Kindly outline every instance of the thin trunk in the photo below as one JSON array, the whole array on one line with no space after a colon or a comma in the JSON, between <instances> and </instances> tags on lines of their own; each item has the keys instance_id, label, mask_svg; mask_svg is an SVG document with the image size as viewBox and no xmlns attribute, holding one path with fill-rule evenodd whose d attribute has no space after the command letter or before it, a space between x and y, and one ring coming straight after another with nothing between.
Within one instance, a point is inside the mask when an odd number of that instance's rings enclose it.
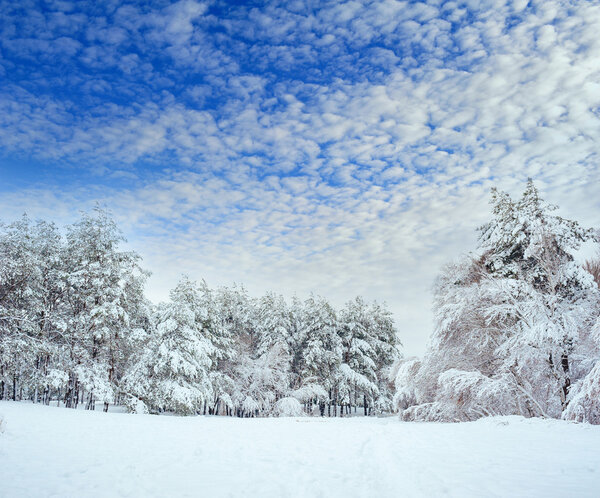
<instances>
[{"instance_id":1,"label":"thin trunk","mask_svg":"<svg viewBox=\"0 0 600 498\"><path fill-rule=\"evenodd\" d=\"M79 402L79 389L80 385L78 381L76 381L75 384L74 390L72 395L73 401L73 408L76 410Z\"/></svg>"},{"instance_id":2,"label":"thin trunk","mask_svg":"<svg viewBox=\"0 0 600 498\"><path fill-rule=\"evenodd\" d=\"M568 356L565 352L561 358L561 363L563 370L565 374L565 377L562 388L562 394L561 398L563 411L567 407L568 403L568 396L570 389L571 383L570 379L569 366L569 360Z\"/></svg>"},{"instance_id":3,"label":"thin trunk","mask_svg":"<svg viewBox=\"0 0 600 498\"><path fill-rule=\"evenodd\" d=\"M94 393L90 392L87 405L86 408L86 410L94 410L95 406L95 403L93 398L93 394Z\"/></svg>"}]
</instances>

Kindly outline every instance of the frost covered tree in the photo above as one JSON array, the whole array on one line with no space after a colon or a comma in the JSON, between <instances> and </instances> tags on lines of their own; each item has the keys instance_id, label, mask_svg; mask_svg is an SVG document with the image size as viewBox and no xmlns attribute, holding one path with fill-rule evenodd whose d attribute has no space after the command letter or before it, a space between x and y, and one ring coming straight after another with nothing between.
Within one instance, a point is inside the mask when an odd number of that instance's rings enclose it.
<instances>
[{"instance_id":1,"label":"frost covered tree","mask_svg":"<svg viewBox=\"0 0 600 498\"><path fill-rule=\"evenodd\" d=\"M64 398L67 406L76 406L83 389L87 394L87 406L92 409L96 400L102 401L106 412L109 403L114 400L126 360L123 355L129 332L136 327L137 311L141 308L143 299L142 288L147 275L139 266L140 257L135 253L120 250L119 246L124 242L124 238L114 221L105 210L96 207L91 214L84 213L81 219L67 229L64 261L65 309L65 334L68 357L65 367L68 375L68 382Z\"/></svg>"},{"instance_id":2,"label":"frost covered tree","mask_svg":"<svg viewBox=\"0 0 600 498\"><path fill-rule=\"evenodd\" d=\"M148 338L147 344L125 379L126 388L133 400L141 400L151 412L171 411L180 414L192 414L200 412L206 403L211 402L213 394L210 371L218 354L210 336L212 334L205 328L206 312L202 307L201 291L194 282L184 276L170 294L170 301L159 306L156 313L155 328ZM137 408L138 404L134 401L133 405Z\"/></svg>"},{"instance_id":3,"label":"frost covered tree","mask_svg":"<svg viewBox=\"0 0 600 498\"><path fill-rule=\"evenodd\" d=\"M337 317L334 309L324 298L312 296L304 302L299 334L302 339L300 343L301 347L301 366L300 373L301 385L295 395L308 405L314 402L318 404L321 415L324 414L325 406L330 400L334 402L338 376L341 363L342 344L337 332Z\"/></svg>"},{"instance_id":4,"label":"frost covered tree","mask_svg":"<svg viewBox=\"0 0 600 498\"><path fill-rule=\"evenodd\" d=\"M358 298L356 315L338 313L324 298L313 296L304 301L294 297L288 304L282 296L270 292L255 300L241 287L210 289L204 281L197 285L185 277L171 293L169 302L154 306L144 296L144 285L149 274L140 268L140 256L122 249L124 237L108 213L98 207L61 232L53 223L30 221L26 216L9 225L0 225L0 398L25 399L94 409L97 402L127 405L132 411L249 416L294 415L303 412L332 415L360 404L368 412L390 408L373 394L385 392L385 372L396 353L396 332L386 308L374 304L370 307Z\"/></svg>"},{"instance_id":5,"label":"frost covered tree","mask_svg":"<svg viewBox=\"0 0 600 498\"><path fill-rule=\"evenodd\" d=\"M390 314L381 304L373 303L370 307L360 296L353 300L349 301L340 313L339 331L342 343L342 360L339 377L339 393L345 403L356 407L362 405L365 415L373 408L382 411L388 410L391 405L390 387L387 380L389 376L389 368L399 357L397 334Z\"/></svg>"},{"instance_id":6,"label":"frost covered tree","mask_svg":"<svg viewBox=\"0 0 600 498\"><path fill-rule=\"evenodd\" d=\"M30 397L34 401L49 401L49 391L62 377L55 367L62 362L61 340L64 332L61 307L64 287L62 279L61 238L56 226L42 221L33 223L24 215L20 220L3 228L0 237L0 336L0 398L9 396L7 390L10 384L12 399Z\"/></svg>"},{"instance_id":7,"label":"frost covered tree","mask_svg":"<svg viewBox=\"0 0 600 498\"><path fill-rule=\"evenodd\" d=\"M264 354L272 348L277 346L284 351L287 355L291 355L293 349L291 316L283 296L270 292L263 296L257 303L256 315L257 333L256 353L260 355Z\"/></svg>"},{"instance_id":8,"label":"frost covered tree","mask_svg":"<svg viewBox=\"0 0 600 498\"><path fill-rule=\"evenodd\" d=\"M467 258L446 268L436 283L434 305L437 323L423 362L412 361L398 370L396 399L405 419L448 420L469 420L487 415L516 413L528 416L560 417L569 404L570 387L581 364L574 364L583 344L582 340L593 318L597 289L589 273L576 263L573 254L582 242L594 239L593 232L554 214L556 208L542 201L533 183L529 181L522 198L514 202L506 193L492 192L493 219L480 229L481 256L475 259Z\"/></svg>"}]
</instances>

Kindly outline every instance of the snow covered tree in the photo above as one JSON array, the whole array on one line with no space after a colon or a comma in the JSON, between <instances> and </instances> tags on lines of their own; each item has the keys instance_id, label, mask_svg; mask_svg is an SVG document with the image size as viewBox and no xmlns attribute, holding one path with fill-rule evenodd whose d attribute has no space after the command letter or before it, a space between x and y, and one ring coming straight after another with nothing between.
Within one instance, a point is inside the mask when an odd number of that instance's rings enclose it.
<instances>
[{"instance_id":1,"label":"snow covered tree","mask_svg":"<svg viewBox=\"0 0 600 498\"><path fill-rule=\"evenodd\" d=\"M384 304L373 302L370 307L369 311L371 335L371 343L375 353L376 374L377 378L378 396L374 401L373 408L377 413L389 412L393 410L394 383L391 379L392 368L398 361L401 357L400 349L401 345L398 335L398 331L395 327L392 314ZM363 405L366 415L369 408L365 399Z\"/></svg>"},{"instance_id":2,"label":"snow covered tree","mask_svg":"<svg viewBox=\"0 0 600 498\"><path fill-rule=\"evenodd\" d=\"M233 398L237 411L238 416L245 417L251 417L271 414L277 401L285 396L289 387L289 357L281 344L275 344L272 348L257 357L247 353L240 356L240 361L236 362L235 371L236 388Z\"/></svg>"},{"instance_id":3,"label":"snow covered tree","mask_svg":"<svg viewBox=\"0 0 600 498\"><path fill-rule=\"evenodd\" d=\"M236 377L238 384L235 397L237 401L238 410L245 414L252 413L270 414L276 402L287 394L289 390L291 381L291 370L292 348L290 331L291 327L290 316L284 298L273 293L268 293L260 299L247 304L253 308L252 315L252 325L250 329L252 340L243 341L238 348L238 362L236 366Z\"/></svg>"},{"instance_id":4,"label":"snow covered tree","mask_svg":"<svg viewBox=\"0 0 600 498\"><path fill-rule=\"evenodd\" d=\"M593 324L589 327L584 327L571 357L571 366L573 382L568 397L569 404L563 414L564 419L595 424L600 424L600 292L595 292L596 298ZM585 268L593 278L596 286L600 285L600 257L586 263Z\"/></svg>"},{"instance_id":5,"label":"snow covered tree","mask_svg":"<svg viewBox=\"0 0 600 498\"><path fill-rule=\"evenodd\" d=\"M594 239L594 231L581 228L577 223L552 214L557 208L542 202L531 179L521 200L514 204L506 195L494 193L493 199L495 220L481 228L481 246L486 251L484 261L492 282L497 282L502 293L512 305L517 320L500 352L505 354L504 365L521 384L526 380L531 386L531 394L544 409L545 414L556 417L566 408L571 379L570 356L577 344L581 330L591 318L590 299L597 289L589 273L575 262L573 254L583 242Z\"/></svg>"},{"instance_id":6,"label":"snow covered tree","mask_svg":"<svg viewBox=\"0 0 600 498\"><path fill-rule=\"evenodd\" d=\"M308 405L313 402L318 403L321 415L323 415L327 403L331 400L336 388L338 372L341 362L342 345L337 333L337 317L334 309L324 298L312 296L304 302L301 329L302 342L301 379L301 385L304 389L298 392L311 393L312 399L303 399Z\"/></svg>"},{"instance_id":7,"label":"snow covered tree","mask_svg":"<svg viewBox=\"0 0 600 498\"><path fill-rule=\"evenodd\" d=\"M292 341L292 326L290 314L286 303L283 296L272 293L267 293L257 302L257 314L256 318L257 328L257 336L256 352L258 356L264 354L277 345L288 355L291 355L293 346Z\"/></svg>"},{"instance_id":8,"label":"snow covered tree","mask_svg":"<svg viewBox=\"0 0 600 498\"><path fill-rule=\"evenodd\" d=\"M68 227L64 261L65 302L67 309L65 313L65 338L69 356L67 369L69 378L64 398L67 406L76 407L82 389L88 393L87 407L93 408L96 400L104 401L104 410L108 410L108 403L114 400L119 380L122 375L126 359L123 354L128 333L136 326L132 319L142 306L143 297L142 290L147 274L139 266L140 258L135 252L119 251L119 246L125 240L115 223L106 211L96 207L91 214L84 213L80 221Z\"/></svg>"},{"instance_id":9,"label":"snow covered tree","mask_svg":"<svg viewBox=\"0 0 600 498\"><path fill-rule=\"evenodd\" d=\"M204 313L201 294L195 283L184 276L170 294L170 301L157 307L156 327L148 339L147 345L125 379L126 390L133 398L143 401L150 411L155 412L171 411L178 414L193 414L201 411L205 404L212 400L212 385L209 373L217 356L217 352L205 328Z\"/></svg>"},{"instance_id":10,"label":"snow covered tree","mask_svg":"<svg viewBox=\"0 0 600 498\"><path fill-rule=\"evenodd\" d=\"M342 362L339 373L338 392L343 404L355 406L362 404L366 415L368 406L372 406L379 393L377 371L378 367L376 346L381 348L379 330L367 305L360 296L353 300L348 302L341 313L339 331L342 343Z\"/></svg>"},{"instance_id":11,"label":"snow covered tree","mask_svg":"<svg viewBox=\"0 0 600 498\"><path fill-rule=\"evenodd\" d=\"M590 423L596 425L600 424L600 361L598 361L594 367L575 387L568 406L563 415L564 419Z\"/></svg>"},{"instance_id":12,"label":"snow covered tree","mask_svg":"<svg viewBox=\"0 0 600 498\"><path fill-rule=\"evenodd\" d=\"M240 413L240 402L247 396L243 392L245 383L244 376L239 374L242 370L246 372L248 363L257 346L258 338L255 303L243 286L235 286L231 288L222 287L215 292L215 299L221 324L231 341L229 345L228 352L223 359L219 360L216 370L211 373L215 402L209 413L221 414L224 410L228 414Z\"/></svg>"},{"instance_id":13,"label":"snow covered tree","mask_svg":"<svg viewBox=\"0 0 600 498\"><path fill-rule=\"evenodd\" d=\"M61 238L55 226L42 221L32 224L26 215L18 221L3 228L0 238L0 354L0 399L7 396L7 386L12 383L12 399L19 399L26 395L36 402L41 397L47 402L49 379L53 365L60 362L58 342L63 325L61 321L59 308L62 291L60 276L60 265Z\"/></svg>"},{"instance_id":14,"label":"snow covered tree","mask_svg":"<svg viewBox=\"0 0 600 498\"><path fill-rule=\"evenodd\" d=\"M223 310L219 292L212 291L207 285L205 281L201 281L198 287L200 301L195 306L197 318L202 325L203 335L210 343L212 348L210 378L212 388L213 398L205 407L204 412L211 414L218 414L225 410L233 410L233 403L231 399L231 388L233 381L230 376L229 364L235 354L233 332L231 328L223 317Z\"/></svg>"},{"instance_id":15,"label":"snow covered tree","mask_svg":"<svg viewBox=\"0 0 600 498\"><path fill-rule=\"evenodd\" d=\"M481 258L467 259L446 269L436 284L435 307L437 324L423 362L419 366L413 380L405 379L411 386L401 390L415 396L416 405L404 411L405 419L468 420L485 415L516 413L528 416L560 417L567 406L573 370L573 355L581 345L582 334L592 318L597 289L591 277L574 259L573 254L583 241L594 239L593 232L552 213L556 208L543 202L531 180L521 199L515 203L504 193L492 192L493 220L480 229Z\"/></svg>"}]
</instances>

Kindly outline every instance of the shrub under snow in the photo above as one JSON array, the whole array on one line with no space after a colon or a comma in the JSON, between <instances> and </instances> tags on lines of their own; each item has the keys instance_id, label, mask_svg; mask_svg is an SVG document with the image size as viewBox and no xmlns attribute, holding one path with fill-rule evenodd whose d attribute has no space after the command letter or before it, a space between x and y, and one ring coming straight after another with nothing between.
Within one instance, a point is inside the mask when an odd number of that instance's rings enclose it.
<instances>
[{"instance_id":1,"label":"shrub under snow","mask_svg":"<svg viewBox=\"0 0 600 498\"><path fill-rule=\"evenodd\" d=\"M563 419L594 424L600 424L600 361L585 378L581 382L572 393L572 398L566 410L563 415Z\"/></svg>"},{"instance_id":2,"label":"shrub under snow","mask_svg":"<svg viewBox=\"0 0 600 498\"><path fill-rule=\"evenodd\" d=\"M274 407L273 413L277 416L282 417L292 417L303 416L304 412L301 403L296 399L292 397L286 397L277 401Z\"/></svg>"}]
</instances>

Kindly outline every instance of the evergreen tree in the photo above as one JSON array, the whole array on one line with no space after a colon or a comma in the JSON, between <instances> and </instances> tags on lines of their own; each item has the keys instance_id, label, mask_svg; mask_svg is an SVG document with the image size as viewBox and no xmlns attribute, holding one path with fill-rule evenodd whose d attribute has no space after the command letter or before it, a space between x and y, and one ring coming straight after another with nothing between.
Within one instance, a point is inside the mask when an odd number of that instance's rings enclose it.
<instances>
[{"instance_id":1,"label":"evergreen tree","mask_svg":"<svg viewBox=\"0 0 600 498\"><path fill-rule=\"evenodd\" d=\"M67 229L67 239L63 261L67 262L64 269L65 299L65 338L69 356L67 366L69 378L65 396L66 406L76 406L82 389L88 393L88 407L93 408L96 400L103 400L105 412L108 408L108 403L114 400L126 360L123 355L127 335L135 326L131 311L139 309L144 296L140 293L147 275L139 266L140 257L136 253L119 251L119 245L124 242L124 237L106 211L96 207L92 214L83 214L82 219Z\"/></svg>"},{"instance_id":2,"label":"evergreen tree","mask_svg":"<svg viewBox=\"0 0 600 498\"><path fill-rule=\"evenodd\" d=\"M335 311L324 298L312 296L304 302L304 309L301 335L304 339L302 353L302 368L301 373L303 390L298 393L304 393L303 397L305 402L317 402L322 416L324 414L325 406L333 397L337 388L342 349L342 344L337 333L337 319Z\"/></svg>"},{"instance_id":3,"label":"evergreen tree","mask_svg":"<svg viewBox=\"0 0 600 498\"><path fill-rule=\"evenodd\" d=\"M192 414L202 411L204 404L212 400L212 385L209 373L217 356L217 352L204 326L201 308L202 299L198 287L185 276L170 293L170 301L158 307L155 321L156 327L148 339L147 345L125 380L128 393L143 401L151 412L171 411L180 414Z\"/></svg>"},{"instance_id":4,"label":"evergreen tree","mask_svg":"<svg viewBox=\"0 0 600 498\"><path fill-rule=\"evenodd\" d=\"M376 330L367 306L362 298L358 297L354 300L348 302L342 311L339 330L342 342L342 363L340 367L340 374L339 391L343 404L357 406L361 403L366 411L368 401L370 405L379 393L377 374L377 352L374 346L377 342L376 337Z\"/></svg>"}]
</instances>

